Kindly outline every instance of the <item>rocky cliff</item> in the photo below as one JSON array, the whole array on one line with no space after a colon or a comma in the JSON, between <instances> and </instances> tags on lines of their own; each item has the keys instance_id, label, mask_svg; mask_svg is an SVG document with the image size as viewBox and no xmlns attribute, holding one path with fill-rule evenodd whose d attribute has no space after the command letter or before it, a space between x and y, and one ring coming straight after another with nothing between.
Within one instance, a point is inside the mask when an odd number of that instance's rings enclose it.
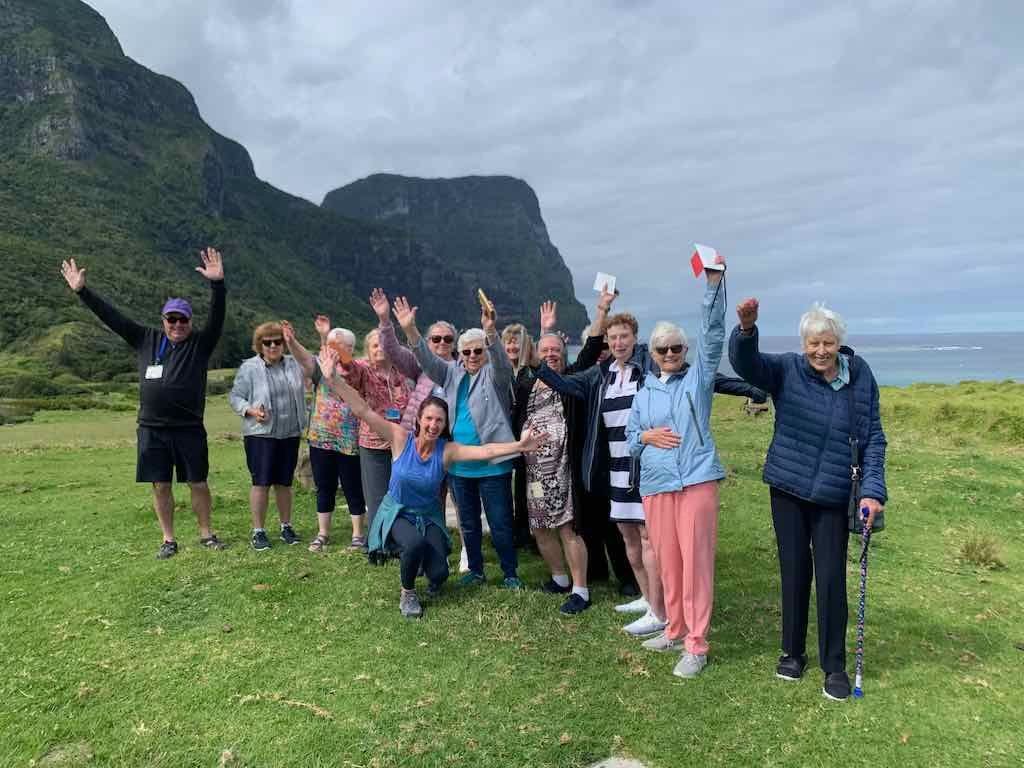
<instances>
[{"instance_id":1,"label":"rocky cliff","mask_svg":"<svg viewBox=\"0 0 1024 768\"><path fill-rule=\"evenodd\" d=\"M101 15L77 0L0 0L0 272L3 276L5 321L0 327L0 394L50 394L69 390L83 380L105 380L132 367L122 343L104 330L71 296L59 275L60 260L73 256L88 267L89 283L142 322L157 322L159 306L168 295L192 296L201 317L209 291L194 271L199 247L210 243L224 251L229 291L228 321L215 363L232 367L247 355L252 325L269 318L291 318L310 342L312 313L323 312L359 332L375 322L365 298L376 284L419 301L424 317L448 316L460 324L479 322L474 292L478 284L495 294L501 310L532 318L545 291L522 291L524 300L514 302L510 276L525 273L528 286L548 268L563 287L564 317L572 328L582 323L582 309L573 306L566 268L545 238L535 197L522 182L507 182L516 189L524 212L490 219L499 229L488 240L496 243L516 232L516 243L534 243L515 252L498 249L474 255L495 259L494 269L458 274L472 259L453 256L448 238L419 237L408 222L371 216L349 217L280 191L256 177L247 150L205 125L186 87L127 58ZM474 211L487 209L491 201L468 194L461 203Z\"/></svg>"},{"instance_id":2,"label":"rocky cliff","mask_svg":"<svg viewBox=\"0 0 1024 768\"><path fill-rule=\"evenodd\" d=\"M361 221L386 226L429 245L434 255L433 263L406 278L420 307L423 321L443 316L459 326L479 324L479 310L461 300L482 286L497 307L500 323L520 321L537 330L539 304L548 298L559 301L559 326L575 335L587 322L586 312L574 296L572 278L557 248L551 243L535 192L523 180L502 176L426 179L379 173L327 193L322 204L324 208ZM445 303L432 313L423 312L427 296L446 296ZM377 264L378 279L383 280L391 265Z\"/></svg>"}]
</instances>

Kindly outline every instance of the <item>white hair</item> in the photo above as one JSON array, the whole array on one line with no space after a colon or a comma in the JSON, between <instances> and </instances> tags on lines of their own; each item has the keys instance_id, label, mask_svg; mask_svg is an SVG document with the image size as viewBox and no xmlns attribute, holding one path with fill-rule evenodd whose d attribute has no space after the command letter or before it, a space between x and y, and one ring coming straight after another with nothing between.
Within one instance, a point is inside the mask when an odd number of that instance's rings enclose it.
<instances>
[{"instance_id":1,"label":"white hair","mask_svg":"<svg viewBox=\"0 0 1024 768\"><path fill-rule=\"evenodd\" d=\"M551 331L546 331L541 333L537 341L537 346L539 349L540 342L544 339L549 337L556 338L560 343L563 352L565 351L566 345L565 340L559 333Z\"/></svg>"},{"instance_id":2,"label":"white hair","mask_svg":"<svg viewBox=\"0 0 1024 768\"><path fill-rule=\"evenodd\" d=\"M825 333L830 333L835 336L839 344L844 344L847 330L845 321L838 313L825 307L824 302L815 302L807 312L802 315L799 325L800 338L804 341L810 336Z\"/></svg>"},{"instance_id":3,"label":"white hair","mask_svg":"<svg viewBox=\"0 0 1024 768\"><path fill-rule=\"evenodd\" d=\"M480 328L470 328L465 331L459 336L457 348L460 353L465 346L470 343L476 341L486 342L486 333Z\"/></svg>"},{"instance_id":4,"label":"white hair","mask_svg":"<svg viewBox=\"0 0 1024 768\"><path fill-rule=\"evenodd\" d=\"M687 348L689 347L687 336L680 327L673 323L665 321L658 321L655 325L651 333L649 343L651 348L662 345L666 345L671 341L677 341Z\"/></svg>"},{"instance_id":5,"label":"white hair","mask_svg":"<svg viewBox=\"0 0 1024 768\"><path fill-rule=\"evenodd\" d=\"M356 341L355 335L350 329L338 327L331 330L327 336L327 341L330 342L336 340L340 341L348 346L354 348Z\"/></svg>"}]
</instances>

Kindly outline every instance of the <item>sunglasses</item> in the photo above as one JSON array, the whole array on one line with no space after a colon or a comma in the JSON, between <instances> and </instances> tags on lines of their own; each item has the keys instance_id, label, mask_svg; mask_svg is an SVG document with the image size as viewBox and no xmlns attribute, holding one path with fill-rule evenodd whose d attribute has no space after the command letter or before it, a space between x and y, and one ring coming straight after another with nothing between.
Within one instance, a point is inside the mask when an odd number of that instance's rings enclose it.
<instances>
[{"instance_id":1,"label":"sunglasses","mask_svg":"<svg viewBox=\"0 0 1024 768\"><path fill-rule=\"evenodd\" d=\"M664 355L670 352L674 354L678 354L682 352L684 345L680 344L676 344L663 347L655 347L656 352L660 355Z\"/></svg>"},{"instance_id":2,"label":"sunglasses","mask_svg":"<svg viewBox=\"0 0 1024 768\"><path fill-rule=\"evenodd\" d=\"M429 339L432 343L437 344L441 343L450 344L454 342L454 336L450 335L434 335L429 337Z\"/></svg>"},{"instance_id":3,"label":"sunglasses","mask_svg":"<svg viewBox=\"0 0 1024 768\"><path fill-rule=\"evenodd\" d=\"M461 354L465 357L476 356L482 356L485 350L482 348L474 348L472 349L465 349L461 350Z\"/></svg>"},{"instance_id":4,"label":"sunglasses","mask_svg":"<svg viewBox=\"0 0 1024 768\"><path fill-rule=\"evenodd\" d=\"M277 346L281 346L284 342L282 338L275 338L271 339L265 338L261 340L262 346L266 347Z\"/></svg>"},{"instance_id":5,"label":"sunglasses","mask_svg":"<svg viewBox=\"0 0 1024 768\"><path fill-rule=\"evenodd\" d=\"M186 317L182 315L165 315L163 319L170 325L176 325L178 324L185 325L190 323L190 318Z\"/></svg>"}]
</instances>

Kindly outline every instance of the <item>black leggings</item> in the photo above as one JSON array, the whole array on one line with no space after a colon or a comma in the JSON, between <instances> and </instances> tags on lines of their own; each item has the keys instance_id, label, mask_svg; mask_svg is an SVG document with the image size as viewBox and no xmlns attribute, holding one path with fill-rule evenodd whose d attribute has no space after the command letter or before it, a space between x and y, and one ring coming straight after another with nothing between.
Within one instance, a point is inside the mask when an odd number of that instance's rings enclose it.
<instances>
[{"instance_id":1,"label":"black leggings","mask_svg":"<svg viewBox=\"0 0 1024 768\"><path fill-rule=\"evenodd\" d=\"M310 446L309 450L311 470L317 491L317 514L326 514L334 512L339 481L345 496L349 512L353 516L362 516L366 510L360 471L359 455L348 455L334 451Z\"/></svg>"},{"instance_id":2,"label":"black leggings","mask_svg":"<svg viewBox=\"0 0 1024 768\"><path fill-rule=\"evenodd\" d=\"M778 548L782 590L782 650L789 655L804 655L812 578L816 587L819 660L824 673L843 672L847 662L845 641L848 611L846 585L848 535L847 509L822 507L771 487L770 492L772 513Z\"/></svg>"},{"instance_id":3,"label":"black leggings","mask_svg":"<svg viewBox=\"0 0 1024 768\"><path fill-rule=\"evenodd\" d=\"M421 534L416 526L405 518L397 517L391 526L387 543L400 551L400 575L402 587L408 590L414 589L416 578L422 566L430 583L437 586L448 578L447 546L444 533L435 524L426 524L425 535Z\"/></svg>"}]
</instances>

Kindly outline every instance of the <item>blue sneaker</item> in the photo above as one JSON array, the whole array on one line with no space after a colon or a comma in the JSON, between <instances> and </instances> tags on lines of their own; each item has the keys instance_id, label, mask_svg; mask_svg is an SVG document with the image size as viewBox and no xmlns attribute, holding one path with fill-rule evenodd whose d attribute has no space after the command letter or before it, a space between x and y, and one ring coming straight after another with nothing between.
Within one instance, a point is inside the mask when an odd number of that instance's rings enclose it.
<instances>
[{"instance_id":1,"label":"blue sneaker","mask_svg":"<svg viewBox=\"0 0 1024 768\"><path fill-rule=\"evenodd\" d=\"M483 574L471 572L465 574L460 578L458 583L460 587L465 587L481 585L485 583L485 578Z\"/></svg>"},{"instance_id":2,"label":"blue sneaker","mask_svg":"<svg viewBox=\"0 0 1024 768\"><path fill-rule=\"evenodd\" d=\"M506 576L503 581L503 588L511 590L520 590L524 589L524 583L516 576Z\"/></svg>"}]
</instances>

